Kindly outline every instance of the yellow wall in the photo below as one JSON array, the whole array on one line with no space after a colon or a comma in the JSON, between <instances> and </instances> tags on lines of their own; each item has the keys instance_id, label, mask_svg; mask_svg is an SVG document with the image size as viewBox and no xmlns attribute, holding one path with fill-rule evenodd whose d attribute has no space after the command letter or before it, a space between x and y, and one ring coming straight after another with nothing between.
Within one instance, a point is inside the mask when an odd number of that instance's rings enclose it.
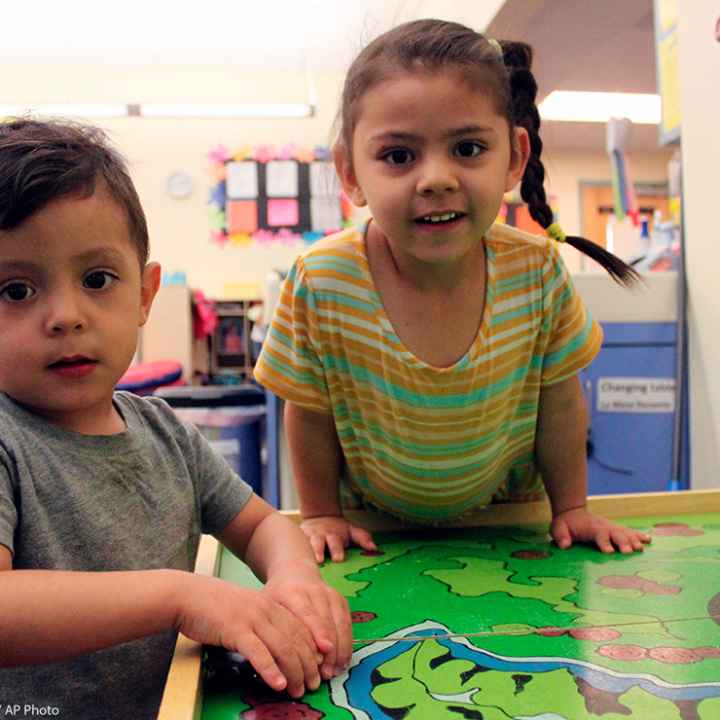
<instances>
[{"instance_id":1,"label":"yellow wall","mask_svg":"<svg viewBox=\"0 0 720 720\"><path fill-rule=\"evenodd\" d=\"M688 295L689 365L690 387L692 482L694 488L717 487L720 462L720 311L718 290L720 234L718 228L717 174L720 163L720 139L718 121L720 110L716 81L720 74L720 45L715 39L715 27L720 11L716 0L696 0L691 3L683 3L679 18L679 45L684 201Z\"/></svg>"},{"instance_id":2,"label":"yellow wall","mask_svg":"<svg viewBox=\"0 0 720 720\"><path fill-rule=\"evenodd\" d=\"M153 258L160 261L167 271L185 270L189 283L213 297L221 294L226 283L260 283L271 268L287 268L304 244L221 248L210 244L206 202L210 183L207 154L218 143L236 149L245 144L293 142L309 146L329 144L343 77L341 66L335 74L315 77L318 113L311 119L181 119L130 118L95 121L107 129L128 160L148 217ZM304 102L307 98L303 69L271 74L255 68L203 65L197 67L133 65L125 67L91 65L74 66L28 65L3 75L3 97L16 103L85 102L241 102ZM549 149L544 156L548 176L547 191L556 196L560 220L567 233L580 233L579 180L610 180L610 164L605 152ZM660 150L655 153L634 153L632 158L636 181L665 181L668 152ZM190 174L196 186L190 198L178 200L167 195L164 185L169 174L179 169ZM571 271L581 270L581 256L569 247L564 254Z\"/></svg>"}]
</instances>

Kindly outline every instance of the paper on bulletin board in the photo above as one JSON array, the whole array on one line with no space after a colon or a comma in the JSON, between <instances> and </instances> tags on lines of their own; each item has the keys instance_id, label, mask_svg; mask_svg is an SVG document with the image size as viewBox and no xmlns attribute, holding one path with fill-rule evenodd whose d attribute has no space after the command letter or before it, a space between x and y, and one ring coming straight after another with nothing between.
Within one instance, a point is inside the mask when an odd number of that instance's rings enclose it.
<instances>
[{"instance_id":1,"label":"paper on bulletin board","mask_svg":"<svg viewBox=\"0 0 720 720\"><path fill-rule=\"evenodd\" d=\"M310 204L312 230L317 231L336 230L342 228L342 218L340 202L337 196L333 196L321 197L312 197Z\"/></svg>"},{"instance_id":2,"label":"paper on bulletin board","mask_svg":"<svg viewBox=\"0 0 720 720\"><path fill-rule=\"evenodd\" d=\"M244 161L242 162L228 162L226 165L226 193L228 198L233 199L253 199L258 197L258 178L257 163L254 161Z\"/></svg>"},{"instance_id":3,"label":"paper on bulletin board","mask_svg":"<svg viewBox=\"0 0 720 720\"><path fill-rule=\"evenodd\" d=\"M312 162L310 165L310 191L312 196L333 196L337 198L340 190L338 178L333 164L329 162Z\"/></svg>"},{"instance_id":4,"label":"paper on bulletin board","mask_svg":"<svg viewBox=\"0 0 720 720\"><path fill-rule=\"evenodd\" d=\"M293 227L297 225L299 221L299 207L297 199L269 199L267 203L267 221L269 226L274 227Z\"/></svg>"},{"instance_id":5,"label":"paper on bulletin board","mask_svg":"<svg viewBox=\"0 0 720 720\"><path fill-rule=\"evenodd\" d=\"M268 197L296 197L298 194L298 163L294 160L277 160L266 163L266 192Z\"/></svg>"}]
</instances>

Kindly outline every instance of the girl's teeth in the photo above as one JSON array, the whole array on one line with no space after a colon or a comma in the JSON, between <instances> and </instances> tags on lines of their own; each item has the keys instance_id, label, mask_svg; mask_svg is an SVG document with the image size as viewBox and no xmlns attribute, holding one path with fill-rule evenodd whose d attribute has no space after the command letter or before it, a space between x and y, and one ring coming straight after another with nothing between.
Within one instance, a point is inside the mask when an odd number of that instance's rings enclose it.
<instances>
[{"instance_id":1,"label":"girl's teeth","mask_svg":"<svg viewBox=\"0 0 720 720\"><path fill-rule=\"evenodd\" d=\"M456 213L446 213L448 214L436 215L430 215L423 217L423 220L429 222L442 222L450 220L456 218Z\"/></svg>"}]
</instances>

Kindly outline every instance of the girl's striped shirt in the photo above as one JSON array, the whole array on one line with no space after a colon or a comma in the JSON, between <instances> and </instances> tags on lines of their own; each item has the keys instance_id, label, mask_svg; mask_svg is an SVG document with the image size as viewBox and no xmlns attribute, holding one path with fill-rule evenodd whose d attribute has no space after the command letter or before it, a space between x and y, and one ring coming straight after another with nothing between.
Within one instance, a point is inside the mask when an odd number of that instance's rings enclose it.
<instances>
[{"instance_id":1,"label":"girl's striped shirt","mask_svg":"<svg viewBox=\"0 0 720 720\"><path fill-rule=\"evenodd\" d=\"M401 517L424 522L441 522L486 505L491 499L538 499L543 489L534 464L534 442L541 388L573 376L590 363L601 346L602 331L585 310L553 242L503 225L494 225L485 237L487 286L484 315L475 339L464 356L451 367L435 368L416 358L398 338L386 314L371 275L362 234L354 227L320 241L297 259L285 281L276 312L255 369L255 379L282 398L310 410L333 415L347 466L343 499L348 506L351 497Z\"/></svg>"}]
</instances>

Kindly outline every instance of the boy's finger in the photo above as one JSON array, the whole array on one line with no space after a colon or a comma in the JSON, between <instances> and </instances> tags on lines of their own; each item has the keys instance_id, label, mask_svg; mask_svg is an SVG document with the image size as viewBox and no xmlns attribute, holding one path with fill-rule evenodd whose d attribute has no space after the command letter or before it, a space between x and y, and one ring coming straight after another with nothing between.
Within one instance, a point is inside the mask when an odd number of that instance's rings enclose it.
<instances>
[{"instance_id":1,"label":"boy's finger","mask_svg":"<svg viewBox=\"0 0 720 720\"><path fill-rule=\"evenodd\" d=\"M339 673L347 669L351 659L352 651L352 623L347 600L338 593L333 592L334 597L331 603L331 609L336 629L337 642L336 647L335 673Z\"/></svg>"},{"instance_id":2,"label":"boy's finger","mask_svg":"<svg viewBox=\"0 0 720 720\"><path fill-rule=\"evenodd\" d=\"M306 688L309 690L315 690L319 687L321 680L318 664L316 657L314 648L310 648L303 645L297 648L300 663L303 669L303 678L302 685L298 685L296 697L301 697L304 693ZM290 692L291 696L294 693Z\"/></svg>"},{"instance_id":3,"label":"boy's finger","mask_svg":"<svg viewBox=\"0 0 720 720\"><path fill-rule=\"evenodd\" d=\"M298 653L298 647L306 638L301 639L302 625L293 619L291 614L283 606L277 606L278 610L277 615L261 628L255 628L257 635L265 645L277 664L286 680L286 691L294 697L300 697L304 691L304 669Z\"/></svg>"},{"instance_id":4,"label":"boy's finger","mask_svg":"<svg viewBox=\"0 0 720 720\"><path fill-rule=\"evenodd\" d=\"M247 634L242 637L237 649L251 664L267 685L278 692L284 690L287 686L287 679L278 666L269 650L265 645L256 635Z\"/></svg>"}]
</instances>

